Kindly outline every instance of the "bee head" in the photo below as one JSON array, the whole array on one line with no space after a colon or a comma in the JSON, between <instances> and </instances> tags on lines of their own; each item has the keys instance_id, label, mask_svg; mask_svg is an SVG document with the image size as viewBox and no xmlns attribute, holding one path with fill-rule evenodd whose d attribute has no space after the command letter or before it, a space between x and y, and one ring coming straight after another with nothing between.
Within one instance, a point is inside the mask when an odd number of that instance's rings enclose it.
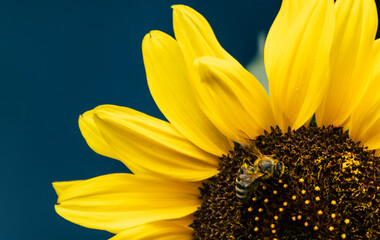
<instances>
[{"instance_id":1,"label":"bee head","mask_svg":"<svg viewBox=\"0 0 380 240\"><path fill-rule=\"evenodd\" d=\"M285 168L283 163L279 162L277 162L276 165L275 170L273 175L275 176L273 177L280 177L284 172Z\"/></svg>"}]
</instances>

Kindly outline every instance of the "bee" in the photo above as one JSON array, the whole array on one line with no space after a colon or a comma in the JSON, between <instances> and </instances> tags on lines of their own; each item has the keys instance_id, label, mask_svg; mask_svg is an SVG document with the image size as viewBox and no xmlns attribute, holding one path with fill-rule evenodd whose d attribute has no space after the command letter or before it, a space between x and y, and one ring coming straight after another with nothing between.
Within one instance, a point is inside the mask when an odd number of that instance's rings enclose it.
<instances>
[{"instance_id":1,"label":"bee","mask_svg":"<svg viewBox=\"0 0 380 240\"><path fill-rule=\"evenodd\" d=\"M254 190L256 190L258 184L257 180L262 179L268 179L272 177L277 178L283 175L285 169L284 164L274 159L271 156L263 155L255 146L252 150L252 155L257 156L257 158L252 165L251 161L247 158L244 159L242 164L237 173L235 189L237 198L242 202L246 201L252 194Z\"/></svg>"}]
</instances>

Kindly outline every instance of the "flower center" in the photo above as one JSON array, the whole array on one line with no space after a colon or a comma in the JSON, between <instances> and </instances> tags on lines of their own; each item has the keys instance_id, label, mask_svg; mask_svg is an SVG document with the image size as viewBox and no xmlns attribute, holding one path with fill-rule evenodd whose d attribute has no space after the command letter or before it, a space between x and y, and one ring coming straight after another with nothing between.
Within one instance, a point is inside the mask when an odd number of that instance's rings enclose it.
<instances>
[{"instance_id":1,"label":"flower center","mask_svg":"<svg viewBox=\"0 0 380 240\"><path fill-rule=\"evenodd\" d=\"M284 134L277 128L259 137L246 146L239 145L227 156L220 157L220 173L204 182L200 190L202 201L201 207L195 212L195 219L192 225L195 239L358 239L380 239L380 200L379 196L380 170L380 158L375 156L373 151L369 151L349 139L347 132L343 132L342 128L311 126L307 128L303 127L295 131L290 131ZM275 160L276 164L262 162L263 157ZM284 166L284 170L280 175L277 167Z\"/></svg>"}]
</instances>

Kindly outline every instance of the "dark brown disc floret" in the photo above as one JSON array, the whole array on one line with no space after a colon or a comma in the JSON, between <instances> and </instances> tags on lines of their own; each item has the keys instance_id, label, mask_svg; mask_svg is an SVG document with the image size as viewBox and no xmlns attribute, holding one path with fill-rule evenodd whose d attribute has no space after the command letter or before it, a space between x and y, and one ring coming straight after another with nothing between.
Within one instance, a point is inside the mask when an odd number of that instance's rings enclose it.
<instances>
[{"instance_id":1,"label":"dark brown disc floret","mask_svg":"<svg viewBox=\"0 0 380 240\"><path fill-rule=\"evenodd\" d=\"M201 205L195 214L195 219L192 225L195 239L239 239L243 240L258 239L357 239L380 239L380 185L380 158L358 143L353 142L342 128L309 126L283 133L277 128L258 137L245 146L237 145L229 155L220 158L220 173L204 182L200 190L202 201ZM254 190L248 200L243 202L237 198L235 188L237 173L243 162L247 158L254 160L258 157L252 153L253 146L264 154L271 157L285 165L285 171L281 176L262 179L258 179Z\"/></svg>"}]
</instances>

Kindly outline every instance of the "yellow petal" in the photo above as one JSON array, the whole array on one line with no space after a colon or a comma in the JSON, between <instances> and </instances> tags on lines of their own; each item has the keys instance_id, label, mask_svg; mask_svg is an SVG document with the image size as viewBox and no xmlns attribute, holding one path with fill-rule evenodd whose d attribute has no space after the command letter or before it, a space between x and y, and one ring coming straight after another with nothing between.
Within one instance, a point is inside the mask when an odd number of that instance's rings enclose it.
<instances>
[{"instance_id":1,"label":"yellow petal","mask_svg":"<svg viewBox=\"0 0 380 240\"><path fill-rule=\"evenodd\" d=\"M104 139L95 123L94 122L94 111L90 110L81 115L78 120L80 130L87 143L92 150L101 155L116 159L118 159L116 155L111 150L111 149L108 144Z\"/></svg>"},{"instance_id":2,"label":"yellow petal","mask_svg":"<svg viewBox=\"0 0 380 240\"><path fill-rule=\"evenodd\" d=\"M209 56L230 61L234 63L239 64L236 60L223 49L217 40L211 27L204 17L193 9L183 5L173 5L173 25L175 37L183 53L190 78L191 84L195 84L199 82L199 76L197 68L194 64L195 60L203 56ZM199 92L195 91L196 99L202 99Z\"/></svg>"},{"instance_id":3,"label":"yellow petal","mask_svg":"<svg viewBox=\"0 0 380 240\"><path fill-rule=\"evenodd\" d=\"M209 56L228 61L232 64L239 65L239 63L222 48L216 38L211 27L205 18L200 14L191 8L183 5L175 5L173 8L173 23L175 36L183 53L189 74L191 85L196 89L195 94L203 111L215 125L215 117L208 111L208 107L205 107L208 103L203 102L204 100L203 92L199 92L200 90L198 85L201 80L199 74L198 67L194 65L194 61L200 57ZM224 133L226 133L226 128L224 128L219 125L217 128ZM232 139L237 139L237 137L231 137L230 133L228 137ZM241 132L233 134L236 135L241 135Z\"/></svg>"},{"instance_id":4,"label":"yellow petal","mask_svg":"<svg viewBox=\"0 0 380 240\"><path fill-rule=\"evenodd\" d=\"M58 203L55 207L58 214L68 220L85 227L110 231L114 233L118 233L128 228L154 221L172 219L183 217L188 215L194 212L200 204L199 196L198 183L182 183L167 181L152 177L146 176L139 176L131 174L110 174L83 181L68 188L59 194Z\"/></svg>"},{"instance_id":5,"label":"yellow petal","mask_svg":"<svg viewBox=\"0 0 380 240\"><path fill-rule=\"evenodd\" d=\"M173 38L166 34L158 31L153 31L146 35L143 41L143 54L145 67L150 91L157 105L165 116L174 127L188 139L193 143L202 149L215 155L220 156L227 153L232 148L228 141L214 126L201 110L195 96L189 81L189 76L182 53L177 43Z\"/></svg>"},{"instance_id":6,"label":"yellow petal","mask_svg":"<svg viewBox=\"0 0 380 240\"><path fill-rule=\"evenodd\" d=\"M370 65L373 69L373 73L372 78L366 91L363 97L353 112L351 116L351 123L349 132L351 137L354 141L360 141L364 145L369 147L369 149L380 149L380 93L379 89L380 85L380 41L376 40L373 50L373 55L372 62Z\"/></svg>"},{"instance_id":7,"label":"yellow petal","mask_svg":"<svg viewBox=\"0 0 380 240\"><path fill-rule=\"evenodd\" d=\"M196 181L208 178L216 174L218 165L218 158L202 150L190 142L182 135L169 123L149 116L129 108L109 105L103 105L95 108L95 123L100 130L102 135L111 148L131 171L137 174L153 175L164 178L169 178L184 181Z\"/></svg>"},{"instance_id":8,"label":"yellow petal","mask_svg":"<svg viewBox=\"0 0 380 240\"><path fill-rule=\"evenodd\" d=\"M340 126L349 116L363 95L371 75L371 68L370 63L371 59L370 54L376 34L378 20L375 2L372 0L338 0L335 5L335 31L334 38L331 50L330 65L330 82L326 96L316 114L316 117L318 125L333 125Z\"/></svg>"},{"instance_id":9,"label":"yellow petal","mask_svg":"<svg viewBox=\"0 0 380 240\"><path fill-rule=\"evenodd\" d=\"M376 149L375 150L375 154L376 156L380 156L380 148Z\"/></svg>"},{"instance_id":10,"label":"yellow petal","mask_svg":"<svg viewBox=\"0 0 380 240\"><path fill-rule=\"evenodd\" d=\"M79 183L83 181L82 180L78 180L76 181L70 181L58 182L54 182L52 183L53 187L55 190L57 195L60 195L61 193L62 192L74 185Z\"/></svg>"},{"instance_id":11,"label":"yellow petal","mask_svg":"<svg viewBox=\"0 0 380 240\"><path fill-rule=\"evenodd\" d=\"M200 14L193 9L187 6L181 5L172 5L173 11L173 24L175 36L184 54L187 64L193 65L193 61L197 58L204 56L211 56L232 61L237 61L227 53L220 45L215 36L211 27L205 18Z\"/></svg>"},{"instance_id":12,"label":"yellow petal","mask_svg":"<svg viewBox=\"0 0 380 240\"><path fill-rule=\"evenodd\" d=\"M329 68L328 70L329 55L333 34L334 21L333 8L333 2L316 0L302 1L284 0L279 13L274 22L269 32L265 46L264 53L265 66L267 71L269 83L269 89L272 106L277 124L285 132L289 126L293 129L297 129L310 119L318 107L324 96L328 84Z\"/></svg>"},{"instance_id":13,"label":"yellow petal","mask_svg":"<svg viewBox=\"0 0 380 240\"><path fill-rule=\"evenodd\" d=\"M201 78L201 82L197 86L205 108L204 111L215 125L222 132L229 138L240 143L244 143L247 138L252 139L263 133L264 129L269 131L271 125L274 126L274 118L272 114L269 98L265 90L252 74L251 74L240 65L228 61L206 56L198 59L196 63L198 67Z\"/></svg>"},{"instance_id":14,"label":"yellow petal","mask_svg":"<svg viewBox=\"0 0 380 240\"><path fill-rule=\"evenodd\" d=\"M189 227L176 223L174 219L173 221L158 221L144 224L131 228L125 230L119 233L115 236L109 240L179 240L177 239L184 240L193 240L193 229Z\"/></svg>"},{"instance_id":15,"label":"yellow petal","mask_svg":"<svg viewBox=\"0 0 380 240\"><path fill-rule=\"evenodd\" d=\"M173 222L182 226L189 226L192 222L193 224L193 222L195 218L194 214L191 214L180 218L168 220L164 220L168 222Z\"/></svg>"}]
</instances>

